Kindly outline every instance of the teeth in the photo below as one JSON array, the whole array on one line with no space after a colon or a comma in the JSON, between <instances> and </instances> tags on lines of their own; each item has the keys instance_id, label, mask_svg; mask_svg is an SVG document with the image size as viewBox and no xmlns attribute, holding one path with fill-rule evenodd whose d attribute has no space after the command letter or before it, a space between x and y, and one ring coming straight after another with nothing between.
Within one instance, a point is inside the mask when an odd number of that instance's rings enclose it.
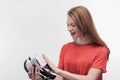
<instances>
[{"instance_id":1,"label":"teeth","mask_svg":"<svg viewBox=\"0 0 120 80\"><path fill-rule=\"evenodd\" d=\"M76 33L74 32L72 32L71 35Z\"/></svg>"}]
</instances>

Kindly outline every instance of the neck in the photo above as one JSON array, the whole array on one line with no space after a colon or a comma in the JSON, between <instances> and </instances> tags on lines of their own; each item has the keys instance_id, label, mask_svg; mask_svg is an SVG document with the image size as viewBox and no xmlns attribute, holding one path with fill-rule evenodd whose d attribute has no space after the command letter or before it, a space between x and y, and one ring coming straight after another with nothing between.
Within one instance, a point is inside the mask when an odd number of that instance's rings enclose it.
<instances>
[{"instance_id":1,"label":"neck","mask_svg":"<svg viewBox=\"0 0 120 80\"><path fill-rule=\"evenodd\" d=\"M73 41L77 44L86 44L91 43L91 40L88 38L87 37L81 38L78 37L78 38L73 39Z\"/></svg>"}]
</instances>

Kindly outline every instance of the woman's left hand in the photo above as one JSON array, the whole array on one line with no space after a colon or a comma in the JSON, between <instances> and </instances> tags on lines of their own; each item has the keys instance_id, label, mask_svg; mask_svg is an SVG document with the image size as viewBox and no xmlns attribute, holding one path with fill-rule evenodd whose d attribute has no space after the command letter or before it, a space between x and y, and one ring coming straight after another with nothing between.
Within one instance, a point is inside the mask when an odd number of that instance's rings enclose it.
<instances>
[{"instance_id":1,"label":"woman's left hand","mask_svg":"<svg viewBox=\"0 0 120 80\"><path fill-rule=\"evenodd\" d=\"M49 66L52 70L53 72L57 73L58 69L47 57L43 54L42 56L45 61Z\"/></svg>"}]
</instances>

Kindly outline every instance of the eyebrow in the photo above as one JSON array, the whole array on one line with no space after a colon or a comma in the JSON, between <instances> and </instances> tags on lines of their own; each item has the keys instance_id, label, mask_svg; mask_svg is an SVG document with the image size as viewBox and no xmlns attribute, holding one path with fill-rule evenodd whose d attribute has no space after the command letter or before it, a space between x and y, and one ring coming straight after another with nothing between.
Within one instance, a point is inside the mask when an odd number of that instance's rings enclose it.
<instances>
[{"instance_id":1,"label":"eyebrow","mask_svg":"<svg viewBox=\"0 0 120 80\"><path fill-rule=\"evenodd\" d=\"M76 24L74 23L70 23L70 25ZM66 24L68 24L67 21Z\"/></svg>"}]
</instances>

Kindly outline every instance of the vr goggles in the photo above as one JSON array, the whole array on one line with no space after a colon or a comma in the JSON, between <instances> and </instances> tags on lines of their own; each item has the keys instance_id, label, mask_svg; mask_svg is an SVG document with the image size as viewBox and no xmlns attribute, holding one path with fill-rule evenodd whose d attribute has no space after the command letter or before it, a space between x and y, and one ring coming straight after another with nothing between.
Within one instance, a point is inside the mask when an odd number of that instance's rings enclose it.
<instances>
[{"instance_id":1,"label":"vr goggles","mask_svg":"<svg viewBox=\"0 0 120 80\"><path fill-rule=\"evenodd\" d=\"M35 66L33 67L38 67L40 70L40 76L44 79L42 80L55 79L56 75L50 71L51 69L48 64L46 64L44 60L41 58L39 58L39 62L37 58L33 58L31 59L30 57L24 61L24 68L26 72L28 72L30 67ZM46 67L49 69L44 68Z\"/></svg>"}]
</instances>

